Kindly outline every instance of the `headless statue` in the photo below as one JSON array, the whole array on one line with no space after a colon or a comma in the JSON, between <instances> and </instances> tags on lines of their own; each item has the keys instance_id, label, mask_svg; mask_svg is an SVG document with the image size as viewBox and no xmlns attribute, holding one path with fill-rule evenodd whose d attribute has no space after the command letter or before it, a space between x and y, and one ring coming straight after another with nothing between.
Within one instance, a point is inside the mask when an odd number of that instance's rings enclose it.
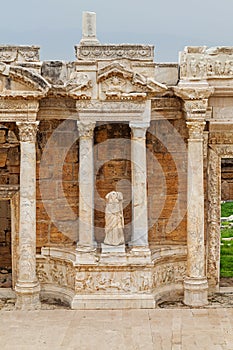
<instances>
[{"instance_id":1,"label":"headless statue","mask_svg":"<svg viewBox=\"0 0 233 350\"><path fill-rule=\"evenodd\" d=\"M104 244L109 245L116 246L121 245L125 243L124 238L124 234L123 230L124 226L123 207L122 203L123 201L123 196L121 192L117 192L113 191L109 193L108 193L105 198L106 199L105 220L105 237Z\"/></svg>"}]
</instances>

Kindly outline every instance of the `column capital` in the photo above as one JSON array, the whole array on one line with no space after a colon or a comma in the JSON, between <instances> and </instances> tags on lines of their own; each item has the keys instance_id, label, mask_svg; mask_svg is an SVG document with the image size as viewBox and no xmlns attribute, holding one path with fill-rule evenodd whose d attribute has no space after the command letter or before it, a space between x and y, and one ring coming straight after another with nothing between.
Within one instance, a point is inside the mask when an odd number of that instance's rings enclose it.
<instances>
[{"instance_id":1,"label":"column capital","mask_svg":"<svg viewBox=\"0 0 233 350\"><path fill-rule=\"evenodd\" d=\"M37 122L16 122L16 126L17 125L19 130L19 134L20 142L36 142L36 136L38 128L39 122L40 121L35 121Z\"/></svg>"},{"instance_id":2,"label":"column capital","mask_svg":"<svg viewBox=\"0 0 233 350\"><path fill-rule=\"evenodd\" d=\"M150 125L150 123L148 122L141 122L143 123L137 122L130 122L129 125L132 131L132 134L133 138L145 138L146 132Z\"/></svg>"},{"instance_id":3,"label":"column capital","mask_svg":"<svg viewBox=\"0 0 233 350\"><path fill-rule=\"evenodd\" d=\"M203 139L204 129L206 122L202 119L198 119L194 120L190 120L186 121L186 124L188 128L189 132L189 139L201 140Z\"/></svg>"},{"instance_id":4,"label":"column capital","mask_svg":"<svg viewBox=\"0 0 233 350\"><path fill-rule=\"evenodd\" d=\"M214 91L214 88L209 86L208 84L205 84L205 86L200 86L200 84L197 84L193 83L191 87L190 84L186 84L182 86L180 85L174 88L174 90L175 94L183 100L185 101L188 100L198 101L199 100L207 100Z\"/></svg>"},{"instance_id":5,"label":"column capital","mask_svg":"<svg viewBox=\"0 0 233 350\"><path fill-rule=\"evenodd\" d=\"M96 122L90 121L92 122L77 121L77 125L80 137L92 138L93 136L94 129L96 124Z\"/></svg>"}]
</instances>

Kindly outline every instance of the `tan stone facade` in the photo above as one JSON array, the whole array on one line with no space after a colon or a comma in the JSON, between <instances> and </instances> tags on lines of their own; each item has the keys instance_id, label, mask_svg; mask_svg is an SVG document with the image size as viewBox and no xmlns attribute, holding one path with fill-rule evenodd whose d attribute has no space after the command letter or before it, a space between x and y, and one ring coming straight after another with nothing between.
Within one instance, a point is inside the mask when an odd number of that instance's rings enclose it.
<instances>
[{"instance_id":1,"label":"tan stone facade","mask_svg":"<svg viewBox=\"0 0 233 350\"><path fill-rule=\"evenodd\" d=\"M154 47L147 45L100 45L95 34L95 16L91 14L84 17L84 35L76 50L76 60L68 63L56 61L40 62L38 47L15 46L1 46L0 52L0 201L8 201L9 208L1 211L1 221L8 220L8 229L2 223L0 235L5 243L10 231L12 286L17 295L17 309L40 308L40 298L50 297L68 302L72 308L154 308L158 300L182 297L188 306L206 305L208 294L219 290L219 269L221 177L221 160L233 157L232 117L233 105L233 48L186 47L180 55L179 64L154 62ZM120 191L123 195L124 234L126 246L122 251L102 252L101 248L105 235L105 196L112 191ZM86 21L90 21L91 27L86 26Z\"/></svg>"}]
</instances>

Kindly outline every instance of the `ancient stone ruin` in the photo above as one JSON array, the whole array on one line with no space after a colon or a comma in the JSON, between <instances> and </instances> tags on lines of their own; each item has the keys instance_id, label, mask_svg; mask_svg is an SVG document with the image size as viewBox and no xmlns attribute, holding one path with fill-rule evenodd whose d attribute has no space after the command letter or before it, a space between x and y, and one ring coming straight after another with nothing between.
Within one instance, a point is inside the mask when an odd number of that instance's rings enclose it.
<instances>
[{"instance_id":1,"label":"ancient stone ruin","mask_svg":"<svg viewBox=\"0 0 233 350\"><path fill-rule=\"evenodd\" d=\"M40 298L52 298L67 302L72 309L141 308L154 308L159 301L183 298L185 305L202 306L208 304L208 295L219 290L220 240L221 161L233 158L233 47L187 47L179 54L179 63L158 63L154 61L154 47L149 45L119 44L115 45L101 44L96 37L95 13L84 13L83 36L79 45L75 46L76 59L72 62L52 61L40 62L38 46L0 46L0 291L6 295L12 290L16 293L18 309L34 309L40 307Z\"/></svg>"}]
</instances>

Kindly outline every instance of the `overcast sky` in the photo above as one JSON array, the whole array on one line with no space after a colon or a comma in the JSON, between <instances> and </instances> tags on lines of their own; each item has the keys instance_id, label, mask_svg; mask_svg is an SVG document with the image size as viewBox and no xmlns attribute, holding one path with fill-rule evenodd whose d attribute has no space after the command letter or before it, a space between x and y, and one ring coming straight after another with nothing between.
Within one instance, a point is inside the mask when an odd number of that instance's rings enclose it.
<instances>
[{"instance_id":1,"label":"overcast sky","mask_svg":"<svg viewBox=\"0 0 233 350\"><path fill-rule=\"evenodd\" d=\"M73 46L81 40L82 16L82 11L93 11L97 13L97 36L101 43L148 43L156 46L155 55L155 61L167 61L174 62L178 61L178 54L186 45L233 46L233 0L121 0L1 0L1 17L0 26L1 44L32 45L39 45L41 49L41 60L75 60Z\"/></svg>"}]
</instances>

